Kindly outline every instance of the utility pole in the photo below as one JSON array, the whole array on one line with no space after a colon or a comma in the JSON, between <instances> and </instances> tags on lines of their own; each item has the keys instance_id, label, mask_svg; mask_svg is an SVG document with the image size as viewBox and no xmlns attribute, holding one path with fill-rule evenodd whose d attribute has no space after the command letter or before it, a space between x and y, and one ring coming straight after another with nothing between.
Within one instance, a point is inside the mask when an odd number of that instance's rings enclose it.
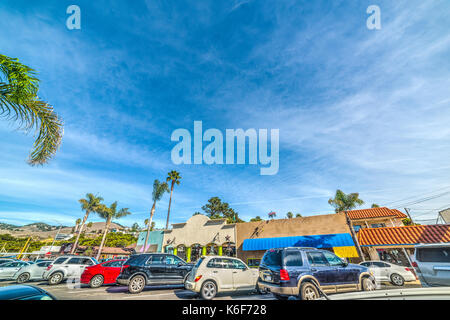
<instances>
[{"instance_id":1,"label":"utility pole","mask_svg":"<svg viewBox=\"0 0 450 320\"><path fill-rule=\"evenodd\" d=\"M347 224L348 224L351 234L353 240L356 245L356 248L360 257L361 257L362 261L365 261L364 254L363 254L360 246L354 231L353 227L347 213L346 209L344 212Z\"/></svg>"},{"instance_id":2,"label":"utility pole","mask_svg":"<svg viewBox=\"0 0 450 320\"><path fill-rule=\"evenodd\" d=\"M411 222L411 225L414 225L412 218L409 212L409 209L408 208L404 208Z\"/></svg>"}]
</instances>

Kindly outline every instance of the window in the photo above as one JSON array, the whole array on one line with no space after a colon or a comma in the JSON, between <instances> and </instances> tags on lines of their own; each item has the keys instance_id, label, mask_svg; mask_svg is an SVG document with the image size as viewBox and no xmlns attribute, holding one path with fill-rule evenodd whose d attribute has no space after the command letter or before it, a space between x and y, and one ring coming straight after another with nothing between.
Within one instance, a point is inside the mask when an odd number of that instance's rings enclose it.
<instances>
[{"instance_id":1,"label":"window","mask_svg":"<svg viewBox=\"0 0 450 320\"><path fill-rule=\"evenodd\" d=\"M200 266L204 259L205 258L200 258L197 262L194 267L197 268Z\"/></svg>"},{"instance_id":2,"label":"window","mask_svg":"<svg viewBox=\"0 0 450 320\"><path fill-rule=\"evenodd\" d=\"M278 250L269 249L265 254L261 263L267 266L281 266L281 252Z\"/></svg>"},{"instance_id":3,"label":"window","mask_svg":"<svg viewBox=\"0 0 450 320\"><path fill-rule=\"evenodd\" d=\"M296 250L297 251L289 250L287 251L285 251L284 260L285 267L286 266L303 266L303 261L302 254L300 251Z\"/></svg>"},{"instance_id":4,"label":"window","mask_svg":"<svg viewBox=\"0 0 450 320\"><path fill-rule=\"evenodd\" d=\"M361 225L354 225L353 228L356 233L361 229Z\"/></svg>"},{"instance_id":5,"label":"window","mask_svg":"<svg viewBox=\"0 0 450 320\"><path fill-rule=\"evenodd\" d=\"M147 265L151 264L155 265L156 264L164 264L165 262L165 257L162 255L153 255L148 259L146 263Z\"/></svg>"},{"instance_id":6,"label":"window","mask_svg":"<svg viewBox=\"0 0 450 320\"><path fill-rule=\"evenodd\" d=\"M211 259L207 264L207 267L210 268L223 268L224 266L223 267L222 259L214 258L215 259Z\"/></svg>"},{"instance_id":7,"label":"window","mask_svg":"<svg viewBox=\"0 0 450 320\"><path fill-rule=\"evenodd\" d=\"M231 259L222 259L222 266L223 264L222 268L229 269L233 269L234 267L233 260Z\"/></svg>"},{"instance_id":8,"label":"window","mask_svg":"<svg viewBox=\"0 0 450 320\"><path fill-rule=\"evenodd\" d=\"M243 262L238 260L233 259L231 260L232 266L232 268L235 269L239 269L243 270L247 269L247 267Z\"/></svg>"},{"instance_id":9,"label":"window","mask_svg":"<svg viewBox=\"0 0 450 320\"><path fill-rule=\"evenodd\" d=\"M91 259L87 258L80 258L80 264L85 265L94 265L94 263Z\"/></svg>"},{"instance_id":10,"label":"window","mask_svg":"<svg viewBox=\"0 0 450 320\"><path fill-rule=\"evenodd\" d=\"M109 267L121 267L123 265L124 261L113 261L112 263L111 261Z\"/></svg>"},{"instance_id":11,"label":"window","mask_svg":"<svg viewBox=\"0 0 450 320\"><path fill-rule=\"evenodd\" d=\"M374 224L371 224L372 229L373 228L378 228L385 227L387 226L383 223L378 223Z\"/></svg>"},{"instance_id":12,"label":"window","mask_svg":"<svg viewBox=\"0 0 450 320\"><path fill-rule=\"evenodd\" d=\"M66 263L69 264L74 265L81 264L81 260L83 259L79 258L72 258Z\"/></svg>"},{"instance_id":13,"label":"window","mask_svg":"<svg viewBox=\"0 0 450 320\"><path fill-rule=\"evenodd\" d=\"M165 263L168 265L179 265L177 264L182 263L184 264L181 259L175 256L172 256L168 255L167 257L166 255Z\"/></svg>"},{"instance_id":14,"label":"window","mask_svg":"<svg viewBox=\"0 0 450 320\"><path fill-rule=\"evenodd\" d=\"M307 254L309 263L314 266L328 266L327 260L322 252L308 252Z\"/></svg>"},{"instance_id":15,"label":"window","mask_svg":"<svg viewBox=\"0 0 450 320\"><path fill-rule=\"evenodd\" d=\"M372 262L373 266L379 268L386 268L391 266L387 264L382 262Z\"/></svg>"},{"instance_id":16,"label":"window","mask_svg":"<svg viewBox=\"0 0 450 320\"><path fill-rule=\"evenodd\" d=\"M364 263L360 263L360 265L367 267L371 266L370 265L370 262L362 262Z\"/></svg>"},{"instance_id":17,"label":"window","mask_svg":"<svg viewBox=\"0 0 450 320\"><path fill-rule=\"evenodd\" d=\"M49 266L51 262L41 262L36 264L38 265L36 266L41 267L45 267Z\"/></svg>"},{"instance_id":18,"label":"window","mask_svg":"<svg viewBox=\"0 0 450 320\"><path fill-rule=\"evenodd\" d=\"M417 260L421 262L442 262L440 263L446 262L450 262L450 247L446 247L448 248L417 248L416 251Z\"/></svg>"},{"instance_id":19,"label":"window","mask_svg":"<svg viewBox=\"0 0 450 320\"><path fill-rule=\"evenodd\" d=\"M254 267L259 267L261 260L262 259L250 258L248 259L247 260L247 264L248 266L253 268Z\"/></svg>"},{"instance_id":20,"label":"window","mask_svg":"<svg viewBox=\"0 0 450 320\"><path fill-rule=\"evenodd\" d=\"M105 262L107 263L103 263L102 266L105 267L111 267L112 262Z\"/></svg>"},{"instance_id":21,"label":"window","mask_svg":"<svg viewBox=\"0 0 450 320\"><path fill-rule=\"evenodd\" d=\"M67 257L61 257L57 259L53 262L54 265L59 264L60 264L64 263L67 259Z\"/></svg>"},{"instance_id":22,"label":"window","mask_svg":"<svg viewBox=\"0 0 450 320\"><path fill-rule=\"evenodd\" d=\"M343 264L342 260L334 254L329 252L323 252L324 255L328 262L330 266L342 266Z\"/></svg>"}]
</instances>

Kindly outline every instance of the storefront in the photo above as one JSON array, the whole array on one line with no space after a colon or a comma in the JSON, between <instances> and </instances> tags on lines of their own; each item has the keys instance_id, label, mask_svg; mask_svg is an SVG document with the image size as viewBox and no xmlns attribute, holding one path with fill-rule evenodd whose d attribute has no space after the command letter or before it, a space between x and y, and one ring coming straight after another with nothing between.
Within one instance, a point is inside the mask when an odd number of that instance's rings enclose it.
<instances>
[{"instance_id":1,"label":"storefront","mask_svg":"<svg viewBox=\"0 0 450 320\"><path fill-rule=\"evenodd\" d=\"M172 224L172 229L164 230L163 243L163 252L172 253L180 257L189 262L194 262L203 255L224 255L235 256L236 252L235 245L235 224L227 224L225 219L211 219L204 215L199 214L193 216L187 221L183 223Z\"/></svg>"},{"instance_id":2,"label":"storefront","mask_svg":"<svg viewBox=\"0 0 450 320\"><path fill-rule=\"evenodd\" d=\"M410 266L412 257L414 253L414 246L418 244L445 243L450 241L450 225L423 225L396 227L376 228L368 228L362 229L357 233L358 241L361 247L366 260L379 260L405 266Z\"/></svg>"},{"instance_id":3,"label":"storefront","mask_svg":"<svg viewBox=\"0 0 450 320\"><path fill-rule=\"evenodd\" d=\"M237 250L237 256L250 266L257 267L266 250L271 248L292 247L311 247L325 249L332 251L342 258L347 258L353 262L359 262L359 257L348 225L346 219L345 214L339 212L338 214L322 215L306 217L263 221L244 223L240 223L236 225Z\"/></svg>"}]
</instances>

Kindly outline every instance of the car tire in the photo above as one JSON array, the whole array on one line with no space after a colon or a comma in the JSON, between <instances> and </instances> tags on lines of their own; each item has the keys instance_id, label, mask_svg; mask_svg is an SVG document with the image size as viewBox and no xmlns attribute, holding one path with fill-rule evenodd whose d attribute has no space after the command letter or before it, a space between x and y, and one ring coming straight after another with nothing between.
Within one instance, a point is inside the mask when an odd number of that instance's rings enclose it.
<instances>
[{"instance_id":1,"label":"car tire","mask_svg":"<svg viewBox=\"0 0 450 320\"><path fill-rule=\"evenodd\" d=\"M288 300L289 298L289 296L285 296L273 293L272 293L276 300Z\"/></svg>"},{"instance_id":2,"label":"car tire","mask_svg":"<svg viewBox=\"0 0 450 320\"><path fill-rule=\"evenodd\" d=\"M62 282L64 275L63 277L63 273L59 272L54 272L48 279L48 284L51 285L56 285Z\"/></svg>"},{"instance_id":3,"label":"car tire","mask_svg":"<svg viewBox=\"0 0 450 320\"><path fill-rule=\"evenodd\" d=\"M97 288L102 286L104 282L104 277L102 275L98 274L91 278L91 279L89 283L90 287L93 288Z\"/></svg>"},{"instance_id":4,"label":"car tire","mask_svg":"<svg viewBox=\"0 0 450 320\"><path fill-rule=\"evenodd\" d=\"M313 283L309 282L303 282L300 287L300 299L303 300L315 300L319 298L320 296L319 290L316 287Z\"/></svg>"},{"instance_id":5,"label":"car tire","mask_svg":"<svg viewBox=\"0 0 450 320\"><path fill-rule=\"evenodd\" d=\"M134 276L130 281L128 288L129 293L133 294L137 294L143 291L144 287L145 289L146 281L143 275L136 275L138 276Z\"/></svg>"},{"instance_id":6,"label":"car tire","mask_svg":"<svg viewBox=\"0 0 450 320\"><path fill-rule=\"evenodd\" d=\"M29 281L30 277L30 274L28 273L23 273L19 275L16 281L18 283L24 283L28 281Z\"/></svg>"},{"instance_id":7,"label":"car tire","mask_svg":"<svg viewBox=\"0 0 450 320\"><path fill-rule=\"evenodd\" d=\"M404 282L404 278L401 275L394 273L390 276L391 283L396 286L403 286L405 281Z\"/></svg>"},{"instance_id":8,"label":"car tire","mask_svg":"<svg viewBox=\"0 0 450 320\"><path fill-rule=\"evenodd\" d=\"M376 289L376 284L369 278L371 277L365 277L360 281L362 282L361 285L362 291L372 291Z\"/></svg>"},{"instance_id":9,"label":"car tire","mask_svg":"<svg viewBox=\"0 0 450 320\"><path fill-rule=\"evenodd\" d=\"M216 284L212 281L210 280L206 280L202 285L200 292L200 296L205 300L211 300L216 296L217 292L217 288Z\"/></svg>"}]
</instances>

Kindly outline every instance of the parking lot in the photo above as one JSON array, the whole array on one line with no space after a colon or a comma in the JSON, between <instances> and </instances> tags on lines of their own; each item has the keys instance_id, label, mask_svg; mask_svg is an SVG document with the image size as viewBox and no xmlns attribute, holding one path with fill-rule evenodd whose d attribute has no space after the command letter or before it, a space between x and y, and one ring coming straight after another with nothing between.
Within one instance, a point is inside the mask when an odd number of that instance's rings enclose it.
<instances>
[{"instance_id":1,"label":"parking lot","mask_svg":"<svg viewBox=\"0 0 450 320\"><path fill-rule=\"evenodd\" d=\"M132 294L128 293L127 287L114 285L106 286L94 289L86 285L82 285L64 282L58 285L51 286L42 281L26 283L40 287L54 295L57 299L64 300L154 300L194 300L199 298L192 292L185 289L181 286L175 287L161 286L153 287L147 286L145 290L139 294ZM216 296L215 300L272 300L275 298L270 294L262 295L250 292L231 295L229 294ZM409 288L420 287L420 283L414 282L405 284L404 288ZM400 288L389 284L384 284L378 289L395 289ZM0 286L6 286L15 284L15 281L1 281Z\"/></svg>"}]
</instances>

